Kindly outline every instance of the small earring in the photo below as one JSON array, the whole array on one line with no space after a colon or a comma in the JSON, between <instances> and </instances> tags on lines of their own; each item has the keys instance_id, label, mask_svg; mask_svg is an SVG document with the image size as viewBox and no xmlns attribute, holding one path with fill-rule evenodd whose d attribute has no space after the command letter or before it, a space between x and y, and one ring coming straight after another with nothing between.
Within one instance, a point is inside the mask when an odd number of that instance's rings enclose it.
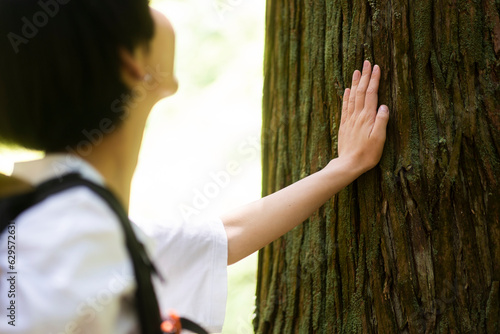
<instances>
[{"instance_id":1,"label":"small earring","mask_svg":"<svg viewBox=\"0 0 500 334\"><path fill-rule=\"evenodd\" d=\"M148 73L144 75L143 80L144 81L148 83L150 83L153 79L153 78L151 74Z\"/></svg>"}]
</instances>

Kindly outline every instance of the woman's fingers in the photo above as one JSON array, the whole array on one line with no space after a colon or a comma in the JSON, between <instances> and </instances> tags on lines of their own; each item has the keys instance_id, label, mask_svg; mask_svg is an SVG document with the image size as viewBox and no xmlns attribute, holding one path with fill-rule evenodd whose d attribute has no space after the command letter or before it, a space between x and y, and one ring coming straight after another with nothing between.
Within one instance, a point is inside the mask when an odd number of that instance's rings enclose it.
<instances>
[{"instance_id":1,"label":"woman's fingers","mask_svg":"<svg viewBox=\"0 0 500 334\"><path fill-rule=\"evenodd\" d=\"M357 70L355 70L353 74L352 83L350 93L348 108L348 111L349 117L354 113L355 109L356 96L356 93L360 78L361 78L361 72Z\"/></svg>"},{"instance_id":2,"label":"woman's fingers","mask_svg":"<svg viewBox=\"0 0 500 334\"><path fill-rule=\"evenodd\" d=\"M344 93L342 108L341 119L341 124L344 124L347 120L349 117L348 113L349 99L350 93L350 89L346 89Z\"/></svg>"},{"instance_id":3,"label":"woman's fingers","mask_svg":"<svg viewBox=\"0 0 500 334\"><path fill-rule=\"evenodd\" d=\"M364 109L368 112L373 113L373 117L375 117L376 112L378 105L378 93L379 85L381 74L380 67L375 64L371 77L366 93L364 101Z\"/></svg>"},{"instance_id":4,"label":"woman's fingers","mask_svg":"<svg viewBox=\"0 0 500 334\"><path fill-rule=\"evenodd\" d=\"M354 112L358 114L362 111L365 105L365 97L366 93L370 80L372 72L371 69L371 64L368 60L364 60L363 69L362 75L356 90L355 99L355 107Z\"/></svg>"},{"instance_id":5,"label":"woman's fingers","mask_svg":"<svg viewBox=\"0 0 500 334\"><path fill-rule=\"evenodd\" d=\"M376 65L372 68L371 63L367 60L363 63L363 72L356 70L353 75L351 89L346 89L343 100L342 110L341 125L351 117L358 117L364 109L371 114L370 120L374 120L377 113L379 84L381 76L380 66Z\"/></svg>"}]
</instances>

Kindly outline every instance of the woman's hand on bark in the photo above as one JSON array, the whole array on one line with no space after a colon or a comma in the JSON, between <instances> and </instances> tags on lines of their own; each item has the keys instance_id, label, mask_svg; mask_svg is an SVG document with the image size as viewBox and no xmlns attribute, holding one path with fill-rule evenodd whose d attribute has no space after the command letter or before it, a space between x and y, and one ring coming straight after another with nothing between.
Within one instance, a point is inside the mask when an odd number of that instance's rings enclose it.
<instances>
[{"instance_id":1,"label":"woman's hand on bark","mask_svg":"<svg viewBox=\"0 0 500 334\"><path fill-rule=\"evenodd\" d=\"M338 155L340 159L344 160L350 164L362 174L377 165L381 157L386 137L386 129L389 118L389 111L387 106L381 105L377 112L378 102L378 91L381 72L379 65L375 65L372 72L372 67L369 61L365 61L364 64L363 72L356 70L353 75L352 85L351 89L346 89L344 94L340 128L338 138Z\"/></svg>"}]
</instances>

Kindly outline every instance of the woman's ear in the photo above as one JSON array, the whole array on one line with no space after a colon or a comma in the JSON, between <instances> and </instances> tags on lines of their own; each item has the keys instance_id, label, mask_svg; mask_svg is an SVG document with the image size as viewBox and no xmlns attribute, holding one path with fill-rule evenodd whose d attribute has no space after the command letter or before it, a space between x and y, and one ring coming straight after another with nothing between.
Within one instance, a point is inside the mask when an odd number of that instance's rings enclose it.
<instances>
[{"instance_id":1,"label":"woman's ear","mask_svg":"<svg viewBox=\"0 0 500 334\"><path fill-rule=\"evenodd\" d=\"M125 83L130 87L134 86L138 81L142 81L146 74L144 60L142 56L142 52L138 50L133 54L124 47L120 47L118 51L121 59L121 71L122 77Z\"/></svg>"}]
</instances>

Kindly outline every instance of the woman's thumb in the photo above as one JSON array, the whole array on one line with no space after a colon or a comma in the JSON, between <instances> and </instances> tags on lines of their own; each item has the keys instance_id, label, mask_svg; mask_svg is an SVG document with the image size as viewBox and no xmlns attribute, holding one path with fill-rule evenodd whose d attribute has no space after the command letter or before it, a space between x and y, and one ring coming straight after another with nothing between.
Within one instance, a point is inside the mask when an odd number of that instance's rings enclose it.
<instances>
[{"instance_id":1,"label":"woman's thumb","mask_svg":"<svg viewBox=\"0 0 500 334\"><path fill-rule=\"evenodd\" d=\"M376 116L374 127L373 127L371 135L384 140L385 142L387 125L389 118L389 110L387 106L386 105L382 105L379 109Z\"/></svg>"}]
</instances>

